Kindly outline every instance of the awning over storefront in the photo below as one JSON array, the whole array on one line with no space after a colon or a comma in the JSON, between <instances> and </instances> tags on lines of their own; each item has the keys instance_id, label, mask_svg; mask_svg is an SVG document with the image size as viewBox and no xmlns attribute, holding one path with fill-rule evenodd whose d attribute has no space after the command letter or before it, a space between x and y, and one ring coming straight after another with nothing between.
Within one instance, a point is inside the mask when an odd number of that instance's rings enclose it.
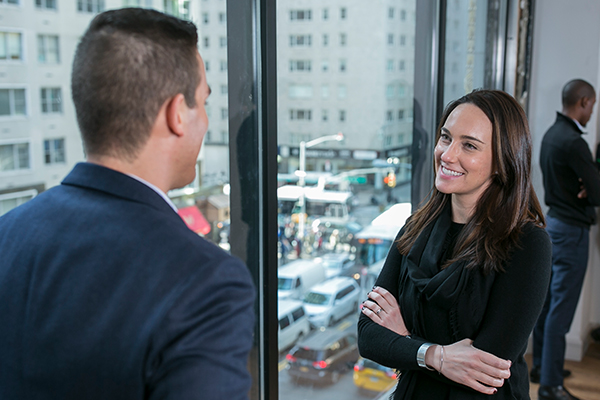
<instances>
[{"instance_id":1,"label":"awning over storefront","mask_svg":"<svg viewBox=\"0 0 600 400\"><path fill-rule=\"evenodd\" d=\"M178 210L178 213L184 221L189 228L193 231L200 234L205 235L209 233L211 229L210 225L200 211L196 206L190 206Z\"/></svg>"}]
</instances>

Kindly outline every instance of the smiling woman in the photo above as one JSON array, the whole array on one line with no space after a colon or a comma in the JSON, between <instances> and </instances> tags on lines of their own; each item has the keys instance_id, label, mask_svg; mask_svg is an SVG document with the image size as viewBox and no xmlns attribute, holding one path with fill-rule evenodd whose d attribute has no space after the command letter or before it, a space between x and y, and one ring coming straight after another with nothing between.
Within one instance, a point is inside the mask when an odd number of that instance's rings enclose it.
<instances>
[{"instance_id":1,"label":"smiling woman","mask_svg":"<svg viewBox=\"0 0 600 400\"><path fill-rule=\"evenodd\" d=\"M493 90L479 90L466 95L450 104L445 111L438 130L434 154L436 171L435 184L428 202L407 220L387 258L373 290L364 304L358 325L360 354L382 365L402 370L393 399L422 399L441 398L482 399L495 393L499 399L528 399L528 370L523 356L528 338L542 307L550 275L550 241L544 229L544 217L530 181L531 143L527 120L521 106L507 93Z\"/></svg>"}]
</instances>

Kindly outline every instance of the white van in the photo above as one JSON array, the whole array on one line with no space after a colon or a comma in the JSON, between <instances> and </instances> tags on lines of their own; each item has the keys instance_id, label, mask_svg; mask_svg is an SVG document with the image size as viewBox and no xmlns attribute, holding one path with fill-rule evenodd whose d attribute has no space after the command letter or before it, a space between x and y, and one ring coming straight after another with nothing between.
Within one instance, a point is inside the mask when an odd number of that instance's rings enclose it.
<instances>
[{"instance_id":1,"label":"white van","mask_svg":"<svg viewBox=\"0 0 600 400\"><path fill-rule=\"evenodd\" d=\"M358 310L359 292L359 286L353 278L347 277L335 277L314 286L305 296L303 302L311 325L316 327L327 326L331 326L345 316Z\"/></svg>"},{"instance_id":2,"label":"white van","mask_svg":"<svg viewBox=\"0 0 600 400\"><path fill-rule=\"evenodd\" d=\"M326 279L325 268L321 263L310 260L295 260L283 266L278 269L278 299L288 298L297 299L302 299L305 293L314 285L321 282Z\"/></svg>"},{"instance_id":3,"label":"white van","mask_svg":"<svg viewBox=\"0 0 600 400\"><path fill-rule=\"evenodd\" d=\"M286 349L310 333L310 324L302 302L295 300L285 300L278 300L278 347L280 351Z\"/></svg>"}]
</instances>

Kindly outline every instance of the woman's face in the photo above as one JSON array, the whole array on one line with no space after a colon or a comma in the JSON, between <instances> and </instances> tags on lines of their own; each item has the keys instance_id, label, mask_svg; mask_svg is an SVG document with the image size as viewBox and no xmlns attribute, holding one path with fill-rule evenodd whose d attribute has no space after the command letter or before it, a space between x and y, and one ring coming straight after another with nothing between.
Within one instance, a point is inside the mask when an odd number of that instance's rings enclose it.
<instances>
[{"instance_id":1,"label":"woman's face","mask_svg":"<svg viewBox=\"0 0 600 400\"><path fill-rule=\"evenodd\" d=\"M453 204L459 204L464 208L472 210L480 197L491 181L492 169L492 124L485 114L475 105L467 103L458 106L450 114L441 130L441 134L434 152L436 173L435 186L441 193L452 194Z\"/></svg>"}]
</instances>

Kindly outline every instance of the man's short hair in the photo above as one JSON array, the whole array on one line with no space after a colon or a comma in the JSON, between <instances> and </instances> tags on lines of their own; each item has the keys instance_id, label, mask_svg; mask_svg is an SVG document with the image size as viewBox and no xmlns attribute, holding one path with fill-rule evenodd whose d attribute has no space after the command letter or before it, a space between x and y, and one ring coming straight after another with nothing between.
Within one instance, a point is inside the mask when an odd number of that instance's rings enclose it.
<instances>
[{"instance_id":1,"label":"man's short hair","mask_svg":"<svg viewBox=\"0 0 600 400\"><path fill-rule=\"evenodd\" d=\"M581 79L575 79L566 83L562 91L562 104L564 108L570 108L576 105L578 101L582 98L595 98L595 91L592 85L586 81Z\"/></svg>"},{"instance_id":2,"label":"man's short hair","mask_svg":"<svg viewBox=\"0 0 600 400\"><path fill-rule=\"evenodd\" d=\"M78 45L73 63L72 80L72 95L86 154L107 155L132 161L148 138L160 108L169 98L182 93L188 106L196 107L195 92L200 82L199 63L197 45L198 37L196 25L153 10L138 8L127 8L103 12L94 18Z\"/></svg>"}]
</instances>

